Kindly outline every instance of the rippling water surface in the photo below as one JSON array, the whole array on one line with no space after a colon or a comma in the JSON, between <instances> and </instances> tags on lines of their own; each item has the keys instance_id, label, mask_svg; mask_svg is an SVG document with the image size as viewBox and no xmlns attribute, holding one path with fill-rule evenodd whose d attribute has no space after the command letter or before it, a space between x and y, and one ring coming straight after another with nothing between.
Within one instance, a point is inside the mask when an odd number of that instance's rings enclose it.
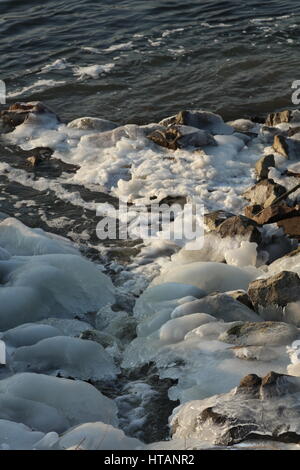
<instances>
[{"instance_id":1,"label":"rippling water surface","mask_svg":"<svg viewBox=\"0 0 300 470\"><path fill-rule=\"evenodd\" d=\"M299 59L300 0L277 0L240 2L236 0L217 2L213 0L186 2L175 0L163 1L119 0L115 2L104 0L50 0L46 2L8 0L0 2L0 51L1 55L0 76L7 84L9 102L20 100L45 100L65 119L85 115L100 116L123 123L152 121L183 108L207 108L219 112L226 118L256 115L291 105L291 83L300 78Z\"/></svg>"}]
</instances>

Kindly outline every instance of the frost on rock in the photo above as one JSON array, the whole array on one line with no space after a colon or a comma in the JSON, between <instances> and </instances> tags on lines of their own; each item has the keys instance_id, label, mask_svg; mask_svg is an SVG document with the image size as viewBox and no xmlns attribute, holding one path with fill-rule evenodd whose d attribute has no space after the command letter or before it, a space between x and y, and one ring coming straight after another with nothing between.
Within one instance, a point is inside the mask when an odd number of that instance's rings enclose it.
<instances>
[{"instance_id":1,"label":"frost on rock","mask_svg":"<svg viewBox=\"0 0 300 470\"><path fill-rule=\"evenodd\" d=\"M74 378L82 380L105 380L115 378L118 371L112 359L102 346L96 342L82 339L63 336L59 336L41 340L37 344L18 348L12 357L12 369L16 372L28 371L60 375L67 378Z\"/></svg>"},{"instance_id":2,"label":"frost on rock","mask_svg":"<svg viewBox=\"0 0 300 470\"><path fill-rule=\"evenodd\" d=\"M24 424L35 430L46 432L55 431L59 433L64 431L73 426L87 422L103 421L105 423L113 425L117 424L116 411L116 406L114 402L103 395L93 386L85 382L53 377L41 374L29 373L20 373L0 381L0 418Z\"/></svg>"}]
</instances>

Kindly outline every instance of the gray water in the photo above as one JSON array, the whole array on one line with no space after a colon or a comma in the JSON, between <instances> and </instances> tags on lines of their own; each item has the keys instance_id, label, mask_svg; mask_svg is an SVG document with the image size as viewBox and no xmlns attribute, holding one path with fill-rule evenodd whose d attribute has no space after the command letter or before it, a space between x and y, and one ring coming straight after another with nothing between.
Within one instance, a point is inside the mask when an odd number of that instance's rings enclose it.
<instances>
[{"instance_id":1,"label":"gray water","mask_svg":"<svg viewBox=\"0 0 300 470\"><path fill-rule=\"evenodd\" d=\"M222 114L225 119L258 115L286 107L291 107L292 82L300 78L299 66L300 20L300 0L241 1L237 0L225 1L204 0L183 2L178 0L121 0L117 1L65 0L51 0L40 2L33 0L0 0L0 78L6 81L9 96L8 102L32 100L42 100L53 107L63 119L70 119L86 115L102 117L122 123L142 123L154 121L184 108L205 108ZM74 67L111 64L116 64L112 69L96 78L82 78L74 75ZM59 59L65 59L67 68L60 70L39 71ZM126 43L127 48L108 51L104 49ZM37 80L53 80L41 86L36 85Z\"/></svg>"}]
</instances>

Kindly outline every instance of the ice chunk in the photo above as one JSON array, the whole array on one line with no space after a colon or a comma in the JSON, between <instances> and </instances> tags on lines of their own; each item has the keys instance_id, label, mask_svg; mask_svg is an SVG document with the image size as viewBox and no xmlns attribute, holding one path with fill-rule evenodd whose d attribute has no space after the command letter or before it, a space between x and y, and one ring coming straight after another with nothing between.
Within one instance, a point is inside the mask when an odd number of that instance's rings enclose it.
<instances>
[{"instance_id":1,"label":"ice chunk","mask_svg":"<svg viewBox=\"0 0 300 470\"><path fill-rule=\"evenodd\" d=\"M96 422L94 423L84 423L68 431L60 438L59 445L61 449L84 450L136 450L144 448L144 444L137 439L126 436L123 431L112 426L101 422Z\"/></svg>"},{"instance_id":2,"label":"ice chunk","mask_svg":"<svg viewBox=\"0 0 300 470\"><path fill-rule=\"evenodd\" d=\"M23 424L5 420L0 419L0 450L29 450L33 448L35 444L41 440L44 436L43 432L33 431L28 427Z\"/></svg>"},{"instance_id":3,"label":"ice chunk","mask_svg":"<svg viewBox=\"0 0 300 470\"><path fill-rule=\"evenodd\" d=\"M160 329L160 338L163 342L168 343L173 343L177 342L182 341L187 333L188 332L206 323L216 321L216 319L210 315L203 313L192 313L194 314L187 315L183 317L178 318L167 321Z\"/></svg>"},{"instance_id":4,"label":"ice chunk","mask_svg":"<svg viewBox=\"0 0 300 470\"><path fill-rule=\"evenodd\" d=\"M46 373L59 373L60 376L69 377L85 380L103 380L115 378L118 370L112 359L100 344L93 341L70 337L61 336L41 340L36 345L19 347L13 355L12 369L17 372L26 371L30 371Z\"/></svg>"},{"instance_id":5,"label":"ice chunk","mask_svg":"<svg viewBox=\"0 0 300 470\"><path fill-rule=\"evenodd\" d=\"M0 246L14 255L23 255L27 256L32 255L62 253L79 254L79 252L70 241L65 238L52 234L46 232L41 229L31 229L18 220L13 218L7 218L0 222Z\"/></svg>"},{"instance_id":6,"label":"ice chunk","mask_svg":"<svg viewBox=\"0 0 300 470\"><path fill-rule=\"evenodd\" d=\"M212 262L197 262L193 263L187 264L181 266L170 264L167 270L163 271L161 275L154 280L151 286L158 285L168 282L176 282L190 284L195 286L209 293L218 291L223 292L231 290L242 289L247 290L249 283L257 277L259 272L255 268L249 269L243 269L225 264Z\"/></svg>"},{"instance_id":7,"label":"ice chunk","mask_svg":"<svg viewBox=\"0 0 300 470\"><path fill-rule=\"evenodd\" d=\"M5 343L17 348L23 346L30 346L37 343L43 339L61 335L60 330L51 326L47 325L31 323L27 323L6 331L0 338L6 342Z\"/></svg>"},{"instance_id":8,"label":"ice chunk","mask_svg":"<svg viewBox=\"0 0 300 470\"><path fill-rule=\"evenodd\" d=\"M257 244L247 241L242 241L240 247L236 249L228 250L224 253L225 259L228 264L234 265L239 267L250 266L256 266L257 250Z\"/></svg>"},{"instance_id":9,"label":"ice chunk","mask_svg":"<svg viewBox=\"0 0 300 470\"><path fill-rule=\"evenodd\" d=\"M96 310L104 305L114 303L114 288L111 280L98 269L96 265L79 256L66 254L56 255L52 254L36 256L17 257L10 261L0 261L0 276L3 284L0 291L0 304L6 308L0 311L0 329L5 330L27 322L40 320L50 316L69 316L73 317L78 314Z\"/></svg>"},{"instance_id":10,"label":"ice chunk","mask_svg":"<svg viewBox=\"0 0 300 470\"><path fill-rule=\"evenodd\" d=\"M117 423L115 403L103 395L93 386L85 382L53 377L41 374L29 373L20 373L0 381L0 418L8 419L17 422L21 422L35 429L45 432L53 431L62 432L73 426L87 422L101 421L113 425Z\"/></svg>"}]
</instances>

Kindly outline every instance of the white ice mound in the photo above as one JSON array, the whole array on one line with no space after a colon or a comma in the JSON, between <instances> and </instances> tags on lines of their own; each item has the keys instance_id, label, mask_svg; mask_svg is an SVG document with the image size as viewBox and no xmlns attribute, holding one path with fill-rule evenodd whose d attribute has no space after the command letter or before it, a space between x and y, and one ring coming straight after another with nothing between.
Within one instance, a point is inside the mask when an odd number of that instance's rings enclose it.
<instances>
[{"instance_id":1,"label":"white ice mound","mask_svg":"<svg viewBox=\"0 0 300 470\"><path fill-rule=\"evenodd\" d=\"M162 308L166 308L170 312L178 305L179 299L190 296L194 298L200 298L206 295L206 292L192 285L186 283L168 282L153 286L148 287L137 300L134 309L134 313L137 318L146 318Z\"/></svg>"},{"instance_id":2,"label":"white ice mound","mask_svg":"<svg viewBox=\"0 0 300 470\"><path fill-rule=\"evenodd\" d=\"M15 218L7 218L0 222L0 246L13 255L25 255L23 256L46 254L62 253L71 254L79 254L78 250L73 245L70 241L62 237L52 234L46 232L41 229L31 229Z\"/></svg>"},{"instance_id":3,"label":"white ice mound","mask_svg":"<svg viewBox=\"0 0 300 470\"><path fill-rule=\"evenodd\" d=\"M216 291L223 292L239 289L247 290L249 283L257 277L258 273L254 268L250 269L243 269L233 266L221 263L211 262L197 262L183 265L174 265L171 263L166 270L161 273L153 282L151 286L169 282L175 282L189 284L197 287L209 293L216 292Z\"/></svg>"},{"instance_id":4,"label":"white ice mound","mask_svg":"<svg viewBox=\"0 0 300 470\"><path fill-rule=\"evenodd\" d=\"M43 324L27 323L11 329L7 331L1 335L1 339L4 340L7 345L18 348L24 346L30 346L46 338L58 336L61 334L60 330L52 326Z\"/></svg>"},{"instance_id":5,"label":"white ice mound","mask_svg":"<svg viewBox=\"0 0 300 470\"><path fill-rule=\"evenodd\" d=\"M183 340L186 334L190 331L206 323L216 321L216 319L210 315L203 313L194 313L189 315L169 320L160 328L159 334L160 340L166 343L175 343Z\"/></svg>"},{"instance_id":6,"label":"white ice mound","mask_svg":"<svg viewBox=\"0 0 300 470\"><path fill-rule=\"evenodd\" d=\"M123 431L112 426L101 422L96 422L94 423L84 423L66 432L60 439L59 444L60 448L64 449L97 450L141 450L145 445L137 439L126 436Z\"/></svg>"},{"instance_id":7,"label":"white ice mound","mask_svg":"<svg viewBox=\"0 0 300 470\"><path fill-rule=\"evenodd\" d=\"M79 256L66 254L52 254L27 257L17 257L7 261L0 261L0 277L2 284L0 291L0 303L2 307L0 313L0 330L6 330L27 322L35 321L52 316L62 316L73 317L77 314L81 314L98 309L107 304L114 303L114 288L110 279L97 269L96 265Z\"/></svg>"},{"instance_id":8,"label":"white ice mound","mask_svg":"<svg viewBox=\"0 0 300 470\"><path fill-rule=\"evenodd\" d=\"M55 431L61 433L72 427L87 422L103 421L105 423L114 425L117 423L115 403L103 395L93 386L85 382L53 377L41 374L29 373L20 373L0 381L0 418L22 423L36 430L44 432Z\"/></svg>"},{"instance_id":9,"label":"white ice mound","mask_svg":"<svg viewBox=\"0 0 300 470\"><path fill-rule=\"evenodd\" d=\"M44 436L43 432L33 431L28 427L23 424L5 420L0 419L0 450L29 450L33 448L35 444L41 440Z\"/></svg>"},{"instance_id":10,"label":"white ice mound","mask_svg":"<svg viewBox=\"0 0 300 470\"><path fill-rule=\"evenodd\" d=\"M12 369L16 372L26 371L61 374L59 376L74 378L82 380L103 380L115 378L118 370L110 356L101 345L93 341L70 337L61 336L41 340L36 345L19 347L13 355Z\"/></svg>"}]
</instances>

